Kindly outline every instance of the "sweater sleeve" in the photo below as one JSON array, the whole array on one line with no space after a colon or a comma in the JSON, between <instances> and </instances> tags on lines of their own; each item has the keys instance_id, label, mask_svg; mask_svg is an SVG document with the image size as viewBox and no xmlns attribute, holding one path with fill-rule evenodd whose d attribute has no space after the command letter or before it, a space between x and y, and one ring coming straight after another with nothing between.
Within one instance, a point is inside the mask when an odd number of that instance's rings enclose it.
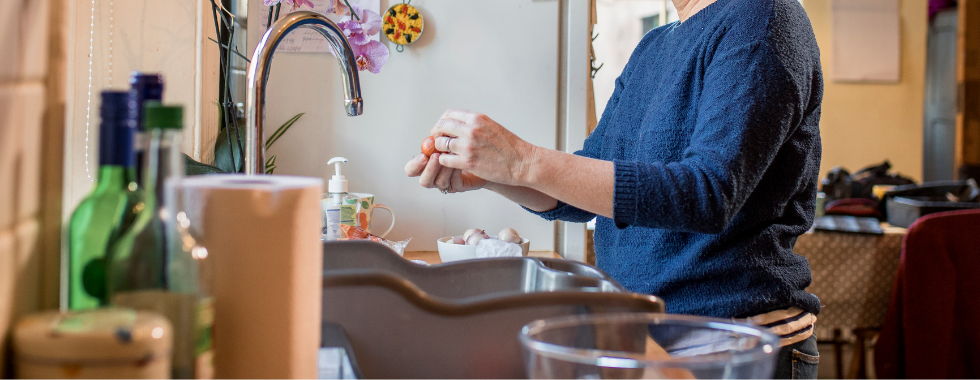
<instances>
[{"instance_id":1,"label":"sweater sleeve","mask_svg":"<svg viewBox=\"0 0 980 380\"><path fill-rule=\"evenodd\" d=\"M550 221L559 220L582 223L587 222L596 217L596 214L583 210L560 201L558 201L558 206L554 209L543 212L537 212L524 207L528 211ZM601 159L601 147L605 131L610 122L608 118L602 118L596 128L585 140L583 149L575 152L575 155L596 159ZM629 68L627 68L621 76L615 80L615 85L614 92L607 104L605 114L612 114L611 110L615 109L618 104L621 93L624 87L623 77Z\"/></svg>"},{"instance_id":2,"label":"sweater sleeve","mask_svg":"<svg viewBox=\"0 0 980 380\"><path fill-rule=\"evenodd\" d=\"M808 98L776 54L764 40L743 42L736 37L726 41L723 37L705 70L692 139L681 160L674 162L615 161L614 220L618 227L635 226L714 234L723 232L755 189L785 141L802 119L803 101Z\"/></svg>"}]
</instances>

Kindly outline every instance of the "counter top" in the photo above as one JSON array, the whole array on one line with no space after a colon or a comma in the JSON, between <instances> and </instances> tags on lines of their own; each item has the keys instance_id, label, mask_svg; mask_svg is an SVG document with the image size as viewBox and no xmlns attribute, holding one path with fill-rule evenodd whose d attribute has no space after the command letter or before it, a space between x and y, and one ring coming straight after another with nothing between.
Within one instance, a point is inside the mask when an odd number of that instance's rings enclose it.
<instances>
[{"instance_id":1,"label":"counter top","mask_svg":"<svg viewBox=\"0 0 980 380\"><path fill-rule=\"evenodd\" d=\"M404 254L404 258L410 260L421 260L426 262L431 265L441 264L442 262L437 251L416 251L414 252L407 252ZM563 258L556 253L551 251L530 251L527 257L557 258Z\"/></svg>"}]
</instances>

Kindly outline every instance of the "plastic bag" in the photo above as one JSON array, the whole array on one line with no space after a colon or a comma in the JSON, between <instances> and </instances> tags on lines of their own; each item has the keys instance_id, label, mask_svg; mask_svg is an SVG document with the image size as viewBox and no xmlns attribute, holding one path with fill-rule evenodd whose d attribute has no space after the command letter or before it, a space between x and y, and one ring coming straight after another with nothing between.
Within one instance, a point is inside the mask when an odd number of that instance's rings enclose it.
<instances>
[{"instance_id":1,"label":"plastic bag","mask_svg":"<svg viewBox=\"0 0 980 380\"><path fill-rule=\"evenodd\" d=\"M394 251L401 256L404 256L404 252L405 248L411 240L411 238L401 241L394 241L382 238L371 234L361 228L348 225L342 225L343 232L348 238L348 240L366 240L375 242L386 246Z\"/></svg>"},{"instance_id":2,"label":"plastic bag","mask_svg":"<svg viewBox=\"0 0 980 380\"><path fill-rule=\"evenodd\" d=\"M482 239L476 247L476 258L482 258L505 257L523 257L523 251L520 245L495 239Z\"/></svg>"}]
</instances>

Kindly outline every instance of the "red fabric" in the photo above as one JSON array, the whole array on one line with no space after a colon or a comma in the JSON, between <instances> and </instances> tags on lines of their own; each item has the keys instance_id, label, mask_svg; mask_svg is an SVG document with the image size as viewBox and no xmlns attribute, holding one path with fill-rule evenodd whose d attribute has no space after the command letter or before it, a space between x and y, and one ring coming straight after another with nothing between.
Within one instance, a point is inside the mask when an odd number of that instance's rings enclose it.
<instances>
[{"instance_id":1,"label":"red fabric","mask_svg":"<svg viewBox=\"0 0 980 380\"><path fill-rule=\"evenodd\" d=\"M876 374L878 378L980 378L980 209L932 214L920 219L910 227L903 243L903 251L884 324L875 349Z\"/></svg>"}]
</instances>

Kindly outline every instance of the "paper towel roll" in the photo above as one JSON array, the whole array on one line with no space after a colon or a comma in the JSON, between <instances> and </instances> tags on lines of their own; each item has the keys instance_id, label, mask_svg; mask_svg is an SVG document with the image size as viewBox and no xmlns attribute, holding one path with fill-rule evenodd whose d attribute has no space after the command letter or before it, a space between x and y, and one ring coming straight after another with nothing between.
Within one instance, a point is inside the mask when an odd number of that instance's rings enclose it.
<instances>
[{"instance_id":1,"label":"paper towel roll","mask_svg":"<svg viewBox=\"0 0 980 380\"><path fill-rule=\"evenodd\" d=\"M209 175L189 178L183 181L182 198L185 210L192 224L191 231L210 252L215 270L213 294L215 298L214 341L216 378L315 378L317 374L317 353L320 344L322 260L320 200L324 183L318 178L275 176Z\"/></svg>"}]
</instances>

